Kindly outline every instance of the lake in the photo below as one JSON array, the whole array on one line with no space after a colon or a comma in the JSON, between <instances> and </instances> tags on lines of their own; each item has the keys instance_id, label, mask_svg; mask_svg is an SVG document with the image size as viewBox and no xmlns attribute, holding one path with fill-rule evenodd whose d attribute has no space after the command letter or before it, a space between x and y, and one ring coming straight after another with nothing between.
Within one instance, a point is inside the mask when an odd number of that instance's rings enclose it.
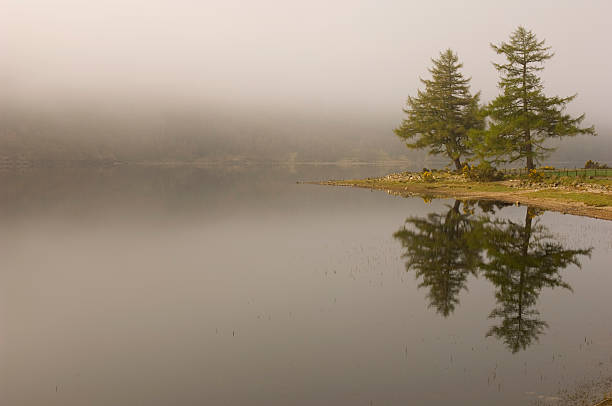
<instances>
[{"instance_id":1,"label":"lake","mask_svg":"<svg viewBox=\"0 0 612 406\"><path fill-rule=\"evenodd\" d=\"M17 405L486 405L566 404L559 399L597 397L612 377L612 222L495 203L396 197L380 191L301 184L295 181L379 176L395 168L322 166L178 167L127 166L101 169L36 169L20 172L0 172L0 244L0 405Z\"/></svg>"}]
</instances>

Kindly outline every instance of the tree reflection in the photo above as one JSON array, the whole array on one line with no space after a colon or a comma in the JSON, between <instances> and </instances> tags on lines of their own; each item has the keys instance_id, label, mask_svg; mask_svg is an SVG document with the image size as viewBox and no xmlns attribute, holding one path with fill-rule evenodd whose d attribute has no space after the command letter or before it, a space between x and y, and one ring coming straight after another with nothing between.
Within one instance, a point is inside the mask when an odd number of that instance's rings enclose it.
<instances>
[{"instance_id":1,"label":"tree reflection","mask_svg":"<svg viewBox=\"0 0 612 406\"><path fill-rule=\"evenodd\" d=\"M472 238L474 224L470 210L460 211L461 201L456 201L446 214L430 213L426 218L412 217L406 220L404 227L395 233L393 237L400 241L405 251L402 257L407 259L405 265L407 270L415 269L416 279L423 279L418 288L429 288L428 298L430 307L434 307L436 311L446 317L452 313L459 302L459 293L466 288L468 274L476 274L480 261L480 249Z\"/></svg>"},{"instance_id":2,"label":"tree reflection","mask_svg":"<svg viewBox=\"0 0 612 406\"><path fill-rule=\"evenodd\" d=\"M560 272L572 264L580 267L579 256L590 255L592 249L565 249L543 225L539 224L536 218L541 212L528 207L523 225L508 220L487 222L484 226L485 234L483 245L487 260L482 263L481 268L485 277L495 285L497 305L490 314L488 318L501 319L499 324L491 327L487 334L502 339L513 353L526 348L539 337L547 326L546 322L540 319L540 313L535 307L542 289L558 287L571 290L570 285L563 281Z\"/></svg>"},{"instance_id":3,"label":"tree reflection","mask_svg":"<svg viewBox=\"0 0 612 406\"><path fill-rule=\"evenodd\" d=\"M547 325L540 317L539 311L535 308L539 295L544 288L572 289L562 278L561 271L572 264L580 267L579 256L590 255L592 249L566 249L536 218L540 213L536 209L527 208L524 224L494 218L494 214L506 203L478 202L480 214L475 214L475 204L456 201L445 214L431 213L425 217L410 217L394 236L403 245L407 271L414 270L416 278L420 280L419 288L427 288L429 305L445 317L451 315L459 303L459 293L466 289L469 274L476 276L482 275L495 286L496 307L490 312L489 318L500 320L498 324L490 328L486 335L501 339L513 353L526 348L542 334Z\"/></svg>"}]
</instances>

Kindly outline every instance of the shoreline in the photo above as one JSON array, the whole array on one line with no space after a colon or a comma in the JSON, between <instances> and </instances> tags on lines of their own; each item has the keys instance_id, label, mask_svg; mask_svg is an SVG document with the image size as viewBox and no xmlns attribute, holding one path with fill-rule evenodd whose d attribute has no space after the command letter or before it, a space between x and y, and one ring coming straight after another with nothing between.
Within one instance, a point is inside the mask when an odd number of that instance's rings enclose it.
<instances>
[{"instance_id":1,"label":"shoreline","mask_svg":"<svg viewBox=\"0 0 612 406\"><path fill-rule=\"evenodd\" d=\"M384 191L393 195L405 197L453 198L461 200L494 200L515 204L526 205L566 214L576 215L612 221L612 197L612 193L604 188L594 190L589 188L571 187L549 187L538 185L523 187L517 184L518 180L510 180L487 182L461 181L453 181L429 182L406 180L388 175L387 177L352 180L333 180L304 182L302 183L331 186L356 187Z\"/></svg>"}]
</instances>

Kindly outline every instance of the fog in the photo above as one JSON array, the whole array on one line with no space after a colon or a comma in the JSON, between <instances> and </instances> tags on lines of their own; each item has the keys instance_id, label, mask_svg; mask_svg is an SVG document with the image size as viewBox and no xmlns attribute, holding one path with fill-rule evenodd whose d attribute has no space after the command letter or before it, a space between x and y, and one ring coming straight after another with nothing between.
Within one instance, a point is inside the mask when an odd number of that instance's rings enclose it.
<instances>
[{"instance_id":1,"label":"fog","mask_svg":"<svg viewBox=\"0 0 612 406\"><path fill-rule=\"evenodd\" d=\"M312 1L306 2L271 0L256 1L108 0L103 2L68 0L3 0L0 28L0 155L52 159L80 159L103 158L143 160L208 159L228 157L248 157L264 159L331 160L354 158L369 160L422 157L424 152L408 152L390 130L400 122L405 99L420 87L419 77L426 77L431 58L449 46L459 54L474 91L481 90L484 103L497 95L497 74L490 62L498 60L488 43L504 41L519 24L531 29L557 53L543 72L547 95L578 95L569 111L587 114L586 124L595 124L599 137L567 141L553 158L578 161L588 158L611 161L612 134L607 102L610 91L609 17L612 6L608 1L519 1L502 3L486 1Z\"/></svg>"},{"instance_id":2,"label":"fog","mask_svg":"<svg viewBox=\"0 0 612 406\"><path fill-rule=\"evenodd\" d=\"M513 1L249 0L0 0L0 291L0 406L334 405L490 405L557 404L561 397L589 401L612 388L612 308L610 301L612 246L608 183L604 177L572 188L583 176L554 178L546 189L523 182L472 186L451 176L429 186L411 176L389 177L390 190L316 185L315 180L381 178L389 173L445 167L446 158L408 149L392 130L402 122L406 97L416 93L439 51L454 49L485 104L499 94L493 61L501 61L488 44L506 41L519 24L531 29L557 52L543 72L547 96L579 94L569 107L573 114L586 113L585 126L595 125L600 135L563 141L557 152L542 164L574 168L592 159L612 166L610 23L612 1L517 0ZM464 179L492 173L480 167ZM453 192L462 200L432 197ZM471 200L487 196L505 201ZM422 173L422 182L435 179Z\"/></svg>"}]
</instances>

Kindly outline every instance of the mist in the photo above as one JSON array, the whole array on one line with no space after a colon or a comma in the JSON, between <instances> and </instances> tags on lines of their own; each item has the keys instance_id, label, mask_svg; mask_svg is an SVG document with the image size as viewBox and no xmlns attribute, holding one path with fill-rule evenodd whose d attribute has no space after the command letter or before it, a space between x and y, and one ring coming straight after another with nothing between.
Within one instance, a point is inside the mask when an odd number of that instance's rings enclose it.
<instances>
[{"instance_id":1,"label":"mist","mask_svg":"<svg viewBox=\"0 0 612 406\"><path fill-rule=\"evenodd\" d=\"M526 0L432 0L0 0L0 295L0 406L146 406L233 405L247 406L408 405L600 405L612 388L612 307L610 301L612 250L612 117L609 111L612 65L610 52L612 1ZM557 54L544 65L544 96L524 57L521 82L501 98L495 62L504 62L489 45L507 41L519 25L531 30ZM529 33L520 29L515 55L548 58ZM422 90L434 57L441 60L435 82L405 113L407 98ZM587 118L579 124L558 111L568 97L577 93L567 113ZM456 53L472 86L468 93L452 52ZM482 106L502 98L485 118L475 95L479 91ZM543 144L542 137L586 133ZM540 161L542 147L559 146L551 156ZM421 150L408 149L406 143L416 139Z\"/></svg>"},{"instance_id":2,"label":"mist","mask_svg":"<svg viewBox=\"0 0 612 406\"><path fill-rule=\"evenodd\" d=\"M472 77L472 91L481 91L485 103L497 95L497 73L490 62L499 60L488 44L504 41L519 24L533 30L557 54L542 71L547 95L579 95L569 106L570 113L587 113L585 124L594 124L600 136L562 141L560 149L550 158L564 161L610 160L612 126L606 102L612 87L606 79L612 67L607 51L610 34L608 18L612 7L607 1L520 1L502 4L484 1L458 2L339 1L335 2L239 1L107 1L103 2L23 0L4 0L0 38L0 155L34 159L205 160L238 159L323 161L408 159L427 160L423 151L408 151L391 131L402 120L404 100L421 86L418 77L427 77L431 58L450 46L459 55L465 74Z\"/></svg>"}]
</instances>

